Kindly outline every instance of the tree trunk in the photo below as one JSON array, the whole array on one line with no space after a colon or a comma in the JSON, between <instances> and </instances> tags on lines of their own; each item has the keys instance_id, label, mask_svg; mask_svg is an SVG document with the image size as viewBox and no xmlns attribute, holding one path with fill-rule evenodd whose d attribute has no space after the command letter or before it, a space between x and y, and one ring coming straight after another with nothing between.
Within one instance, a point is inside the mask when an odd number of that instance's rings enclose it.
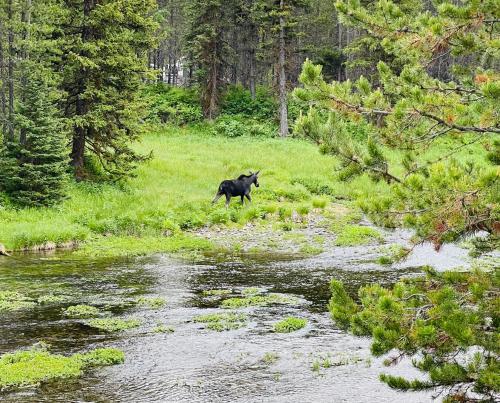
<instances>
[{"instance_id":1,"label":"tree trunk","mask_svg":"<svg viewBox=\"0 0 500 403\"><path fill-rule=\"evenodd\" d=\"M9 0L7 13L9 22L8 29L8 92L9 96L8 111L8 131L7 133L8 141L14 141L14 50L13 9L13 1Z\"/></svg>"},{"instance_id":2,"label":"tree trunk","mask_svg":"<svg viewBox=\"0 0 500 403\"><path fill-rule=\"evenodd\" d=\"M288 136L288 119L287 104L286 81L285 65L286 61L285 25L285 20L283 15L284 7L284 0L280 0L280 10L281 12L279 20L280 27L279 46L279 96L280 130L280 136L284 137Z\"/></svg>"},{"instance_id":3,"label":"tree trunk","mask_svg":"<svg viewBox=\"0 0 500 403\"><path fill-rule=\"evenodd\" d=\"M29 52L29 46L31 26L31 14L32 0L26 0L25 7L22 13L22 20L24 24L23 31L23 38L25 43L23 53L22 51L22 56L25 61L29 60L30 57ZM23 145L26 143L26 132L23 128L20 131L20 144ZM26 84L26 78L24 72L22 75L21 82L22 88L25 88ZM24 94L21 94L22 101L24 102L25 98Z\"/></svg>"},{"instance_id":4,"label":"tree trunk","mask_svg":"<svg viewBox=\"0 0 500 403\"><path fill-rule=\"evenodd\" d=\"M74 174L77 180L81 180L85 178L84 159L87 133L88 128L79 126L74 128L73 139L72 138L71 164L74 169ZM77 116L82 116L88 113L88 109L89 107L87 99L83 99L82 95L85 91L87 77L87 73L84 68L80 75L80 79L78 84L75 111ZM89 41L92 35L91 28L87 23L91 10L93 9L95 0L84 0L84 18L82 30L82 42L85 43Z\"/></svg>"},{"instance_id":5,"label":"tree trunk","mask_svg":"<svg viewBox=\"0 0 500 403\"><path fill-rule=\"evenodd\" d=\"M5 57L3 45L4 35L4 27L3 22L4 21L0 20L0 81L2 84L0 90L0 104L1 122L2 132L5 133L7 132L7 104L6 97L7 89L6 85L5 64ZM6 141L7 137L3 140Z\"/></svg>"}]
</instances>

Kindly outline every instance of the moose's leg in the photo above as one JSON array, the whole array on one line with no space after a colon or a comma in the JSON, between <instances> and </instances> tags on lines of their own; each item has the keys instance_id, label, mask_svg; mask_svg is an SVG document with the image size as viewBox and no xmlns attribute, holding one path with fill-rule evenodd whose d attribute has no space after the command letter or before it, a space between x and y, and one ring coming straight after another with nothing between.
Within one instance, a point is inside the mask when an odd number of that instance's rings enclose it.
<instances>
[{"instance_id":1,"label":"moose's leg","mask_svg":"<svg viewBox=\"0 0 500 403\"><path fill-rule=\"evenodd\" d=\"M231 196L228 194L226 194L226 200L225 205L226 209L229 207Z\"/></svg>"},{"instance_id":2,"label":"moose's leg","mask_svg":"<svg viewBox=\"0 0 500 403\"><path fill-rule=\"evenodd\" d=\"M244 197L242 194L241 199L241 204L244 205Z\"/></svg>"},{"instance_id":3,"label":"moose's leg","mask_svg":"<svg viewBox=\"0 0 500 403\"><path fill-rule=\"evenodd\" d=\"M249 200L247 201L251 202L251 198L250 194L246 194L245 197Z\"/></svg>"},{"instance_id":4,"label":"moose's leg","mask_svg":"<svg viewBox=\"0 0 500 403\"><path fill-rule=\"evenodd\" d=\"M212 202L212 204L214 204L218 201L221 196L222 198L223 193L218 192Z\"/></svg>"}]
</instances>

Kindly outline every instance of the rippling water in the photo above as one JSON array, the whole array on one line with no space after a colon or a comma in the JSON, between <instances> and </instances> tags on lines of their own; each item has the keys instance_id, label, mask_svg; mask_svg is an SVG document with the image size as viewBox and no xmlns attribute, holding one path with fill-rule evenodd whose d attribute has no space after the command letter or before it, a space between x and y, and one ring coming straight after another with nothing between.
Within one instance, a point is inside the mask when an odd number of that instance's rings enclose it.
<instances>
[{"instance_id":1,"label":"rippling water","mask_svg":"<svg viewBox=\"0 0 500 403\"><path fill-rule=\"evenodd\" d=\"M0 353L31 345L40 340L51 343L52 351L67 354L98 347L111 346L123 349L126 355L126 364L96 370L77 380L51 383L38 388L0 395L0 400L11 402L392 402L431 402L431 395L427 393L398 393L377 380L381 371L408 376L419 375L406 361L393 368L382 367L381 360L370 357L368 339L354 337L336 328L328 315L326 307L329 298L328 283L334 277L344 281L353 294L361 285L373 282L392 283L403 275L416 275L420 269L404 267L384 268L374 263L377 254L369 247L338 248L311 259L298 259L294 256L246 255L229 262L211 258L191 264L160 256L124 261L98 261L76 260L67 254L21 256L14 260L0 260L0 289L14 289L35 296L55 289L76 299L65 304L0 316ZM203 325L193 322L191 318L202 313L218 312L220 299L203 297L202 290L229 288L236 294L246 287L260 287L266 290L300 297L299 305L247 308L250 325L234 331L216 332L203 329ZM118 315L142 318L142 327L120 334L104 335L62 315L63 308L76 303L91 303ZM276 334L271 331L273 323L288 315L307 317L307 327L292 334ZM143 294L166 297L167 306L155 311L127 304L131 299ZM313 363L327 358L334 366L312 371ZM175 333L153 333L158 323L174 327ZM266 353L275 353L279 359L269 365L262 360Z\"/></svg>"}]
</instances>

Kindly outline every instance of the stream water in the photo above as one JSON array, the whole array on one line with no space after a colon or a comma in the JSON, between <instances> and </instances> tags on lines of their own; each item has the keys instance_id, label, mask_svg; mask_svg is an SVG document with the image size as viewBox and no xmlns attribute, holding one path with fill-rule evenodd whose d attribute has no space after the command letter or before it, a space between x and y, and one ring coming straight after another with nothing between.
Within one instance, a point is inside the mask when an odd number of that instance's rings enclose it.
<instances>
[{"instance_id":1,"label":"stream water","mask_svg":"<svg viewBox=\"0 0 500 403\"><path fill-rule=\"evenodd\" d=\"M99 347L113 346L122 349L127 356L124 364L95 370L78 379L49 383L41 387L1 394L0 400L8 402L367 402L431 402L431 393L398 393L379 381L377 376L382 372L411 376L419 375L406 360L395 367L385 368L381 361L370 356L368 339L354 337L336 328L328 315L329 281L333 278L341 279L353 294L360 285L376 282L390 284L402 276L419 274L420 268L403 266L384 267L374 263L374 252L369 246L333 250L313 258L305 259L295 256L262 254L242 255L229 261L210 256L193 264L158 256L128 260L79 260L66 253L47 255L19 255L12 259L0 258L0 288L19 291L31 296L53 293L71 296L71 301L0 315L0 353L28 347L41 340L51 344L51 352L69 354ZM301 299L298 304L246 308L242 311L249 315L249 325L240 329L222 332L208 330L191 319L199 314L220 312L221 297L203 295L204 290L229 289L237 296L245 287L260 287L269 292L292 295ZM140 318L142 326L120 333L104 334L83 324L81 320L65 318L61 311L66 307L78 303L93 304L117 316ZM304 317L309 321L305 328L291 334L279 334L272 331L272 324L289 315ZM129 303L139 295L164 297L167 301L165 307L155 310ZM174 327L173 333L154 333L158 324ZM329 362L326 368L313 369L315 363ZM266 354L274 357L273 363L262 359Z\"/></svg>"}]
</instances>

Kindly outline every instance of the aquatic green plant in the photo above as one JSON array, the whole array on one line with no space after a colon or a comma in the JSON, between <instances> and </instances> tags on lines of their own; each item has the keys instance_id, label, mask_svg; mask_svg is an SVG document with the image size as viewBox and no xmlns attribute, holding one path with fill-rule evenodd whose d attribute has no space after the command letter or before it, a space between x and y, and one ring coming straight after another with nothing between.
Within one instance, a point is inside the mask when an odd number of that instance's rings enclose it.
<instances>
[{"instance_id":1,"label":"aquatic green plant","mask_svg":"<svg viewBox=\"0 0 500 403\"><path fill-rule=\"evenodd\" d=\"M250 287L248 288L244 288L241 292L242 295L247 296L256 295L265 292L265 289L256 287Z\"/></svg>"},{"instance_id":2,"label":"aquatic green plant","mask_svg":"<svg viewBox=\"0 0 500 403\"><path fill-rule=\"evenodd\" d=\"M173 327L160 324L153 329L153 332L158 333L171 333L175 332L175 329Z\"/></svg>"},{"instance_id":3,"label":"aquatic green plant","mask_svg":"<svg viewBox=\"0 0 500 403\"><path fill-rule=\"evenodd\" d=\"M76 305L68 307L64 312L65 316L73 318L82 318L80 319L92 318L98 316L100 312L98 308L91 306L81 304L83 305Z\"/></svg>"},{"instance_id":4,"label":"aquatic green plant","mask_svg":"<svg viewBox=\"0 0 500 403\"><path fill-rule=\"evenodd\" d=\"M148 307L152 309L159 309L165 306L166 305L166 301L164 298L160 297L143 297L143 296L136 299L136 303L140 306L144 306Z\"/></svg>"},{"instance_id":5,"label":"aquatic green plant","mask_svg":"<svg viewBox=\"0 0 500 403\"><path fill-rule=\"evenodd\" d=\"M103 318L101 319L93 319L85 322L85 324L91 327L107 332L117 332L122 331L140 326L141 321L137 319L129 319L107 318Z\"/></svg>"},{"instance_id":6,"label":"aquatic green plant","mask_svg":"<svg viewBox=\"0 0 500 403\"><path fill-rule=\"evenodd\" d=\"M216 314L197 315L193 320L199 323L205 323L207 329L218 331L222 331L233 330L241 328L246 326L248 318L247 315L239 313L214 313Z\"/></svg>"},{"instance_id":7,"label":"aquatic green plant","mask_svg":"<svg viewBox=\"0 0 500 403\"><path fill-rule=\"evenodd\" d=\"M337 238L335 242L337 246L351 246L362 245L367 244L374 241L381 241L383 238L379 231L373 228L364 226L356 225L345 225L342 229Z\"/></svg>"},{"instance_id":8,"label":"aquatic green plant","mask_svg":"<svg viewBox=\"0 0 500 403\"><path fill-rule=\"evenodd\" d=\"M230 294L232 293L232 290L226 289L215 289L211 290L206 290L202 291L202 295L207 296L218 296Z\"/></svg>"},{"instance_id":9,"label":"aquatic green plant","mask_svg":"<svg viewBox=\"0 0 500 403\"><path fill-rule=\"evenodd\" d=\"M290 333L301 329L306 326L308 320L304 319L295 317L288 317L274 324L273 328L275 332L280 333Z\"/></svg>"},{"instance_id":10,"label":"aquatic green plant","mask_svg":"<svg viewBox=\"0 0 500 403\"><path fill-rule=\"evenodd\" d=\"M8 390L22 387L37 386L44 382L52 380L69 378L81 376L84 370L88 368L95 367L119 364L124 362L124 353L118 349L112 348L106 348L98 349L82 354L75 354L71 356L67 356L51 354L45 346L39 346L26 350L22 350L11 353L7 353L0 356L0 390Z\"/></svg>"},{"instance_id":11,"label":"aquatic green plant","mask_svg":"<svg viewBox=\"0 0 500 403\"><path fill-rule=\"evenodd\" d=\"M0 291L0 312L16 311L22 309L32 308L37 305L34 301L20 293L11 291Z\"/></svg>"},{"instance_id":12,"label":"aquatic green plant","mask_svg":"<svg viewBox=\"0 0 500 403\"><path fill-rule=\"evenodd\" d=\"M56 295L52 294L49 294L45 295L39 296L37 300L38 304L42 305L47 304L52 304L59 303L63 302L67 300L67 296Z\"/></svg>"},{"instance_id":13,"label":"aquatic green plant","mask_svg":"<svg viewBox=\"0 0 500 403\"><path fill-rule=\"evenodd\" d=\"M302 245L300 249L300 253L305 254L303 255L308 255L312 256L313 255L317 255L323 252L323 248L322 247L314 246L316 245L304 244L306 245Z\"/></svg>"},{"instance_id":14,"label":"aquatic green plant","mask_svg":"<svg viewBox=\"0 0 500 403\"><path fill-rule=\"evenodd\" d=\"M239 297L229 298L221 302L221 307L224 308L236 309L239 308L244 308L252 306L265 306L275 304L296 304L299 300L295 297L278 294L274 294L262 295L257 295L246 297Z\"/></svg>"},{"instance_id":15,"label":"aquatic green plant","mask_svg":"<svg viewBox=\"0 0 500 403\"><path fill-rule=\"evenodd\" d=\"M279 355L275 352L266 352L263 357L262 360L266 365L270 365L277 361L279 359Z\"/></svg>"}]
</instances>

